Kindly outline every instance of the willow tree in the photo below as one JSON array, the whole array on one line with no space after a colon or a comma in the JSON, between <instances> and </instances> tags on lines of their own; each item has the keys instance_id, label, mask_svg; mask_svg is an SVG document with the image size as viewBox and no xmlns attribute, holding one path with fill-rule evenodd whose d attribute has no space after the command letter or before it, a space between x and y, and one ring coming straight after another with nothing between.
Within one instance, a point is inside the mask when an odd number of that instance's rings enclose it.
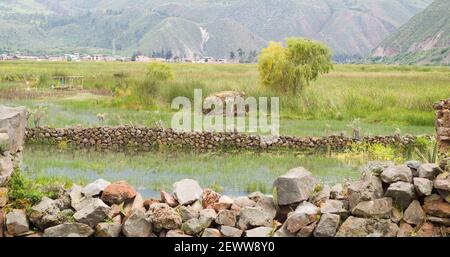
<instances>
[{"instance_id":1,"label":"willow tree","mask_svg":"<svg viewBox=\"0 0 450 257\"><path fill-rule=\"evenodd\" d=\"M300 38L286 38L286 48L281 43L275 42L270 42L267 48L263 49L259 57L258 67L261 80L264 85L287 93L290 92L296 94L300 93L305 86L309 85L310 81L314 80L320 75L329 72L333 67L331 58L332 54L330 49L322 43Z\"/></svg>"}]
</instances>

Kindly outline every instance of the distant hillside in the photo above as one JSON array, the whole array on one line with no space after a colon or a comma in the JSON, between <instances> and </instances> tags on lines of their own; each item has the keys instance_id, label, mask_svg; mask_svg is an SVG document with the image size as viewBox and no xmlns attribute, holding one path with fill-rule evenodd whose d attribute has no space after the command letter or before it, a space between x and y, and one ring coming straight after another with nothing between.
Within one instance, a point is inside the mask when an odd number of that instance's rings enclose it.
<instances>
[{"instance_id":1,"label":"distant hillside","mask_svg":"<svg viewBox=\"0 0 450 257\"><path fill-rule=\"evenodd\" d=\"M435 0L431 5L422 12L415 16L390 37L382 42L372 53L373 57L388 63L413 64L423 64L446 65L450 64L450 0Z\"/></svg>"},{"instance_id":2,"label":"distant hillside","mask_svg":"<svg viewBox=\"0 0 450 257\"><path fill-rule=\"evenodd\" d=\"M49 0L2 0L0 4L0 51L28 50L37 53L58 53L66 51L79 51L112 53L113 45L117 53L129 55L138 51L148 55L163 50L170 51L176 55L190 57L198 55L228 58L231 52L241 48L247 53L258 51L272 40L281 41L290 36L299 36L324 41L333 48L336 55L366 55L386 37L414 15L428 6L432 0L189 0Z\"/></svg>"}]
</instances>

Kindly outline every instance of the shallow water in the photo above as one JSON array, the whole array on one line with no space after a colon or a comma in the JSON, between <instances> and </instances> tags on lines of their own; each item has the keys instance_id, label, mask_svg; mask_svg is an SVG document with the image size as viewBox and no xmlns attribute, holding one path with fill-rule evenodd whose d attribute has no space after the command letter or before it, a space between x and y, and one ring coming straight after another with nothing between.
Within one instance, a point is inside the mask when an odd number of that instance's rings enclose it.
<instances>
[{"instance_id":1,"label":"shallow water","mask_svg":"<svg viewBox=\"0 0 450 257\"><path fill-rule=\"evenodd\" d=\"M260 191L271 194L272 184L276 177L287 172L291 168L302 166L311 171L317 179L326 184L332 184L354 179L359 176L360 163L356 162L345 163L335 158L323 154L305 155L297 153L254 153L248 152L226 153L198 153L176 152L101 152L90 150L62 150L49 146L27 145L24 150L22 170L28 176L35 178L44 177L59 180L70 180L75 183L86 184L98 178L102 178L111 181L126 180L131 184L145 197L159 197L159 188L171 191L173 183L184 178L196 179L202 187L210 187L225 194L233 196L245 195L249 192Z\"/></svg>"}]
</instances>

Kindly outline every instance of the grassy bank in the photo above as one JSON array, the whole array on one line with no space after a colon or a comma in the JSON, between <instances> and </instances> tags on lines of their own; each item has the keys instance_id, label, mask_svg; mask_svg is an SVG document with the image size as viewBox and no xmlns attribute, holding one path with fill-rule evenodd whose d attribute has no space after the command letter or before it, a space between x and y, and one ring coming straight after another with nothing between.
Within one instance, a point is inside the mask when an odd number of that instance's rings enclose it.
<instances>
[{"instance_id":1,"label":"grassy bank","mask_svg":"<svg viewBox=\"0 0 450 257\"><path fill-rule=\"evenodd\" d=\"M23 104L32 108L47 106L47 116L43 123L53 126L61 126L81 124L86 125L100 124L96 117L100 113L107 113L109 117L102 122L112 125L119 123L150 125L161 119L168 125L173 112L169 109L171 100L177 96L192 97L194 88L203 88L204 95L223 90L243 90L250 96L280 96L281 124L281 133L293 135L321 135L351 131L353 126L360 127L364 134L391 134L395 132L417 134L434 133L434 114L431 105L438 100L450 96L450 69L446 67L396 66L366 65L336 65L334 71L313 82L300 96L282 95L259 85L256 65L247 65L241 64L229 65L171 64L176 79L155 86L146 81L146 68L148 64L136 63L59 63L37 62L0 62L0 92L4 93L7 88L35 88L39 91L46 90L52 82L50 77L56 75L85 75L85 88L110 90L116 97L92 95L73 95L53 97L47 94L39 99L23 97L21 99L7 100L0 96L0 101L15 105ZM144 93L135 94L136 88L144 89Z\"/></svg>"}]
</instances>

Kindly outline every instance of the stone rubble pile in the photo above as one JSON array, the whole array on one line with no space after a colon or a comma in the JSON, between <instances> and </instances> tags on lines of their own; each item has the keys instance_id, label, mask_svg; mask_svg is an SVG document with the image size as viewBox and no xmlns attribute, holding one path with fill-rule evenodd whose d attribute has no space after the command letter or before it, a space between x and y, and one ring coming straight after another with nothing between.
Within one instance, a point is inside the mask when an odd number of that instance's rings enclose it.
<instances>
[{"instance_id":1,"label":"stone rubble pile","mask_svg":"<svg viewBox=\"0 0 450 257\"><path fill-rule=\"evenodd\" d=\"M241 149L253 149L255 150L273 148L304 149L315 149L322 148L341 149L353 143L361 143L391 145L406 146L414 142L416 138L415 136L405 136L401 137L397 135L387 136L368 136L360 138L353 138L344 136L308 137L280 136L278 139L264 138L260 136L231 132L221 132L217 133L207 132L177 132L171 129L124 126L117 127L96 127L84 128L80 127L64 128L51 128L45 127L27 128L26 133L26 141L31 142L52 143L65 142L73 146L83 148L116 149L127 147L132 147L145 150L162 145L180 148L197 149L201 150L226 148Z\"/></svg>"},{"instance_id":2,"label":"stone rubble pile","mask_svg":"<svg viewBox=\"0 0 450 257\"><path fill-rule=\"evenodd\" d=\"M110 182L99 179L83 187L75 185L68 190L60 190L57 199L44 198L29 211L14 209L5 214L3 232L6 236L82 237L250 237L406 237L412 236L423 237L450 236L450 177L445 162L440 166L434 164L411 161L401 165L395 165L391 162L370 162L365 168L361 179L353 182L332 186L322 185L313 177L311 173L302 167L294 168L274 181L273 196L257 192L234 198L219 194L210 189L202 189L195 180L185 179L174 183L172 192L161 191L160 199L144 199L134 188L124 181Z\"/></svg>"}]
</instances>

